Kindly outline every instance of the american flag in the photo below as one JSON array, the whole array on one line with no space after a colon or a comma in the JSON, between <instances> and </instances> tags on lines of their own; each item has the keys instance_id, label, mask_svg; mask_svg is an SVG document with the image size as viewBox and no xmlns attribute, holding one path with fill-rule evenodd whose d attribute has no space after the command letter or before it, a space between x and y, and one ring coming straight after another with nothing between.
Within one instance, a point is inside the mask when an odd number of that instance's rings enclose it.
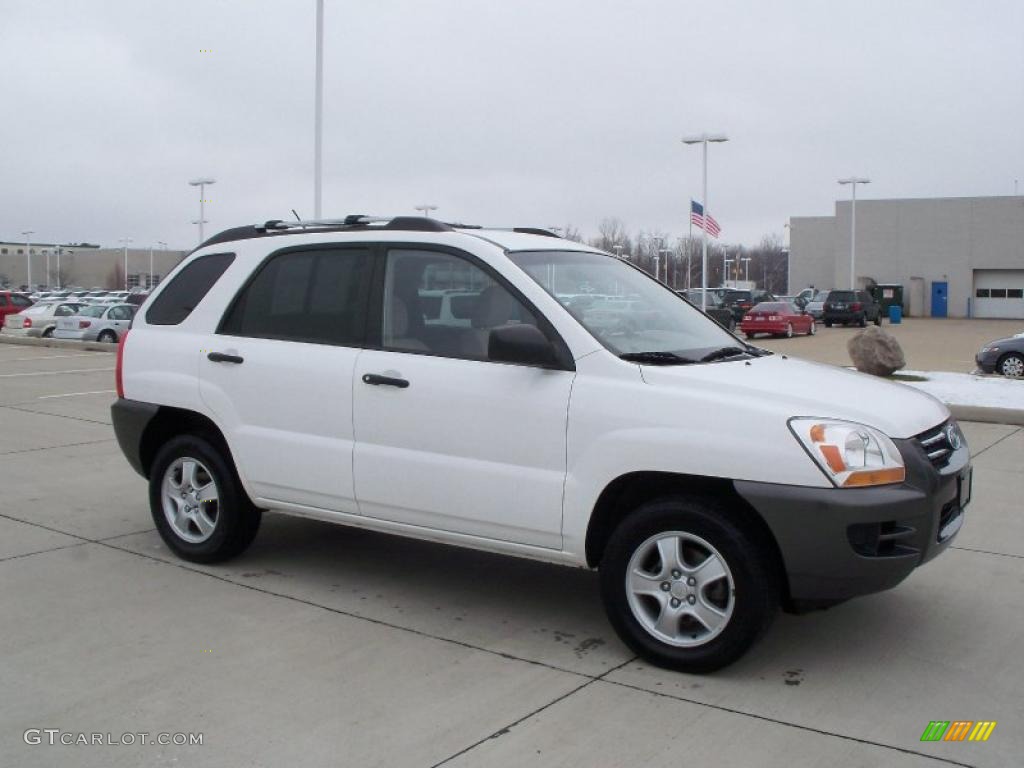
<instances>
[{"instance_id":1,"label":"american flag","mask_svg":"<svg viewBox=\"0 0 1024 768\"><path fill-rule=\"evenodd\" d=\"M717 238L721 230L719 225L715 219L709 214L705 217L703 205L691 200L691 213L690 217L691 223L703 229L710 235Z\"/></svg>"}]
</instances>

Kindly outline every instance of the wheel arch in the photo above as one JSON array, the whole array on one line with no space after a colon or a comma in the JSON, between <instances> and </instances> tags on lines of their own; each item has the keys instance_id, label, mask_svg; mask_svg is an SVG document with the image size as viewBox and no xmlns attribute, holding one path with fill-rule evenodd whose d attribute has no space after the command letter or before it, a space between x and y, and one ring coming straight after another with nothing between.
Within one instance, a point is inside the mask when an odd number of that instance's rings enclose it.
<instances>
[{"instance_id":1,"label":"wheel arch","mask_svg":"<svg viewBox=\"0 0 1024 768\"><path fill-rule=\"evenodd\" d=\"M139 447L140 463L148 480L153 462L161 447L174 437L185 434L193 434L204 438L224 453L237 473L237 465L224 434L211 419L195 411L169 406L160 406L155 415L146 426L141 437Z\"/></svg>"},{"instance_id":2,"label":"wheel arch","mask_svg":"<svg viewBox=\"0 0 1024 768\"><path fill-rule=\"evenodd\" d=\"M603 489L592 511L586 532L585 551L587 566L598 568L611 536L619 523L641 504L664 496L681 495L708 499L719 505L726 503L734 521L743 527L763 547L769 558L782 592L783 604L789 604L788 580L781 551L771 530L763 518L736 490L731 479L662 472L631 472L615 478Z\"/></svg>"}]
</instances>

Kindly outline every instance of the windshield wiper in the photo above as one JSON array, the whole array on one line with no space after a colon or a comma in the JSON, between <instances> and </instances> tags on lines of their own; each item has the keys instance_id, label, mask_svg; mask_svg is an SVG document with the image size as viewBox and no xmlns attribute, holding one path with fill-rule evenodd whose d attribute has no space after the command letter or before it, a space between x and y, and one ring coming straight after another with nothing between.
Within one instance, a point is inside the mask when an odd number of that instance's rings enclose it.
<instances>
[{"instance_id":1,"label":"windshield wiper","mask_svg":"<svg viewBox=\"0 0 1024 768\"><path fill-rule=\"evenodd\" d=\"M699 362L710 362L727 358L748 354L753 354L750 350L736 346L728 346L713 351L702 357Z\"/></svg>"},{"instance_id":2,"label":"windshield wiper","mask_svg":"<svg viewBox=\"0 0 1024 768\"><path fill-rule=\"evenodd\" d=\"M644 352L635 352L620 354L620 359L630 362L643 363L654 365L676 365L693 364L700 361L694 359L683 357L674 353L665 351L648 351Z\"/></svg>"}]
</instances>

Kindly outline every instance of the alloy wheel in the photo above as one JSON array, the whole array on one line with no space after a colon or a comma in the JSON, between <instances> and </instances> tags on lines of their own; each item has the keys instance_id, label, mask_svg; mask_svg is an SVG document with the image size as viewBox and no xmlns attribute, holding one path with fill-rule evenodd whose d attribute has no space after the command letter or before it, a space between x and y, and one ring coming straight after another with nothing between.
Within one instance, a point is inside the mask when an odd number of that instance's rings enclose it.
<instances>
[{"instance_id":1,"label":"alloy wheel","mask_svg":"<svg viewBox=\"0 0 1024 768\"><path fill-rule=\"evenodd\" d=\"M626 574L626 591L628 603L633 616L645 631L660 641L678 647L694 647L704 645L719 635L730 622L735 604L735 585L732 574L724 558L710 543L696 535L679 531L666 531L650 537L638 547L630 559Z\"/></svg>"},{"instance_id":2,"label":"alloy wheel","mask_svg":"<svg viewBox=\"0 0 1024 768\"><path fill-rule=\"evenodd\" d=\"M219 492L215 481L209 470L202 462L190 457L182 457L172 462L165 471L161 489L162 508L167 521L174 533L184 541L194 544L203 543L214 533L219 517Z\"/></svg>"},{"instance_id":3,"label":"alloy wheel","mask_svg":"<svg viewBox=\"0 0 1024 768\"><path fill-rule=\"evenodd\" d=\"M1019 378L1024 377L1024 357L1012 354L1005 357L1000 364L1000 372L1005 376L1009 378Z\"/></svg>"}]
</instances>

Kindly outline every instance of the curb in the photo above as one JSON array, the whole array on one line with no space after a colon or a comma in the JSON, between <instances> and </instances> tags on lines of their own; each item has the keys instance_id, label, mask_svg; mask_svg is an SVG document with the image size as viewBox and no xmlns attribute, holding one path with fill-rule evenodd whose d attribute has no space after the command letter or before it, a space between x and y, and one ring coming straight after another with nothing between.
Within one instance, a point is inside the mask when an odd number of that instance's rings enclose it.
<instances>
[{"instance_id":1,"label":"curb","mask_svg":"<svg viewBox=\"0 0 1024 768\"><path fill-rule=\"evenodd\" d=\"M992 407L961 405L947 405L952 415L959 421L967 421L1010 425L1017 426L1024 426L1024 410Z\"/></svg>"},{"instance_id":2,"label":"curb","mask_svg":"<svg viewBox=\"0 0 1024 768\"><path fill-rule=\"evenodd\" d=\"M94 342L83 342L74 340L13 336L0 333L0 344L7 344L34 347L46 347L64 349L71 349L101 352L105 352L109 354L116 353L117 348L116 344Z\"/></svg>"}]
</instances>

